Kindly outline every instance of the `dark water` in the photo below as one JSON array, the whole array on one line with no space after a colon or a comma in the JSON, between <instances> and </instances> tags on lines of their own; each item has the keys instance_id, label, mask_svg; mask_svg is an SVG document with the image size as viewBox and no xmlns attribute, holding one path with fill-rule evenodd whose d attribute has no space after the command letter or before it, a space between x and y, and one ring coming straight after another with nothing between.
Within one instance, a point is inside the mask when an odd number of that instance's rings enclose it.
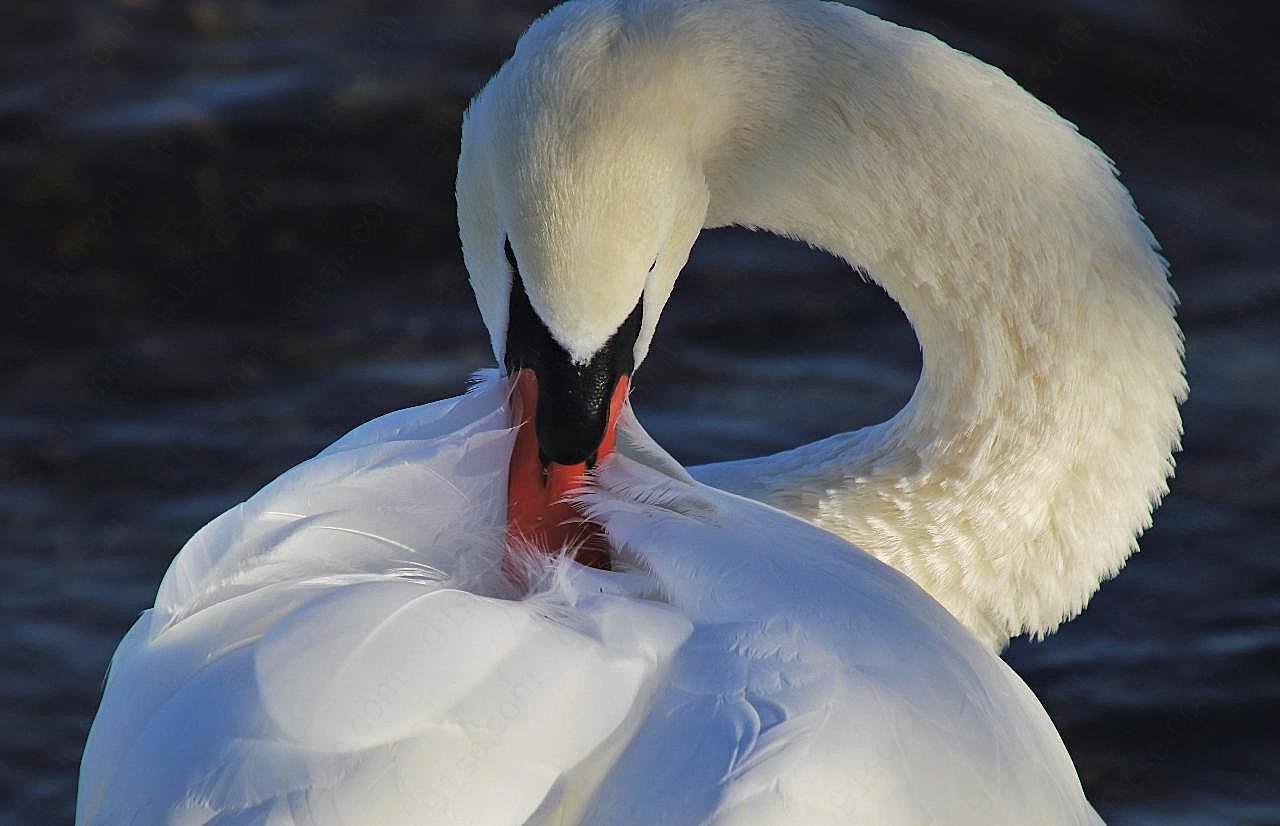
<instances>
[{"instance_id":1,"label":"dark water","mask_svg":"<svg viewBox=\"0 0 1280 826\"><path fill-rule=\"evenodd\" d=\"M537 8L529 3L73 1L6 5L0 37L0 372L0 824L69 821L78 759L111 650L153 593L173 552L201 524L352 426L388 410L458 393L468 373L490 359L459 261L451 193L459 116L466 99L498 64ZM1044 702L1073 754L1091 799L1114 824L1280 823L1280 316L1280 64L1271 37L1280 18L1271 6L1178 1L901 2L872 9L932 31L998 65L1076 122L1114 156L1173 264L1193 386L1177 480L1139 554L1077 620L1043 643L1016 642L1007 656ZM907 323L888 299L826 258L782 241L718 231L700 241L637 383L636 408L654 435L686 462L756 454L887 417L909 396L919 362Z\"/></svg>"}]
</instances>

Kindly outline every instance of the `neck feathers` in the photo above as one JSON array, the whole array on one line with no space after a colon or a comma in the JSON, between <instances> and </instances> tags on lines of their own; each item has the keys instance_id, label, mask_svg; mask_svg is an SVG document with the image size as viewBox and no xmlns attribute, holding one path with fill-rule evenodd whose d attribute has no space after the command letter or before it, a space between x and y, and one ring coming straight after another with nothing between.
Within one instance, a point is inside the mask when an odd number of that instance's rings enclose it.
<instances>
[{"instance_id":1,"label":"neck feathers","mask_svg":"<svg viewBox=\"0 0 1280 826\"><path fill-rule=\"evenodd\" d=\"M994 648L1021 632L1044 634L1081 610L1100 582L1120 569L1166 488L1181 430L1177 405L1186 393L1174 298L1152 238L1102 152L1000 72L931 38L839 6L732 2L734 11L685 6L705 26L733 19L733 29L686 28L709 51L701 94L725 103L697 130L711 197L708 225L741 224L795 237L825 249L862 268L900 303L922 342L925 369L910 403L890 421L767 458L703 467L698 478L784 508L843 536L911 576Z\"/></svg>"}]
</instances>

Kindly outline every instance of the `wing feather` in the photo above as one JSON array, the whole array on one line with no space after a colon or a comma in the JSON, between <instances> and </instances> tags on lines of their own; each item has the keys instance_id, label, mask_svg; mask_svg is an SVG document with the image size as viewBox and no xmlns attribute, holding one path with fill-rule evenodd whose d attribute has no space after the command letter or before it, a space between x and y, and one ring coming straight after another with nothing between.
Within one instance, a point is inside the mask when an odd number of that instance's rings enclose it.
<instances>
[{"instance_id":1,"label":"wing feather","mask_svg":"<svg viewBox=\"0 0 1280 826\"><path fill-rule=\"evenodd\" d=\"M694 482L626 415L628 454L605 461L581 500L610 535L618 571L596 571L552 561L536 593L521 596L502 576L505 476L512 440L505 389L496 381L456 400L390 415L357 430L200 530L176 558L156 600L119 646L82 764L79 824L564 824L770 826L782 823L1096 823L1061 742L1035 698L1010 670L910 580L836 537L777 510Z\"/></svg>"}]
</instances>

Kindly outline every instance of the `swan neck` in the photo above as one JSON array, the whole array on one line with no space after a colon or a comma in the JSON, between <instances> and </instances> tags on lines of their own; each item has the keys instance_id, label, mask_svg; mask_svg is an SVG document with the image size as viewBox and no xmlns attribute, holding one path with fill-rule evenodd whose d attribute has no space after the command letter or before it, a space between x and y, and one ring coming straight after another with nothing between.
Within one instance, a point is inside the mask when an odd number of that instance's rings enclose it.
<instances>
[{"instance_id":1,"label":"swan neck","mask_svg":"<svg viewBox=\"0 0 1280 826\"><path fill-rule=\"evenodd\" d=\"M702 94L733 102L694 134L707 135L702 164L711 193L707 224L760 228L825 249L866 273L900 304L923 348L923 372L909 404L889 422L812 445L754 465L757 479L738 479L736 487L828 527L912 576L995 648L1019 632L1045 633L1080 610L1101 581L1119 570L1165 490L1181 428L1176 403L1185 396L1180 339L1163 259L1106 157L1072 127L998 71L929 37L847 8L814 4L721 32L727 76L710 76Z\"/></svg>"}]
</instances>

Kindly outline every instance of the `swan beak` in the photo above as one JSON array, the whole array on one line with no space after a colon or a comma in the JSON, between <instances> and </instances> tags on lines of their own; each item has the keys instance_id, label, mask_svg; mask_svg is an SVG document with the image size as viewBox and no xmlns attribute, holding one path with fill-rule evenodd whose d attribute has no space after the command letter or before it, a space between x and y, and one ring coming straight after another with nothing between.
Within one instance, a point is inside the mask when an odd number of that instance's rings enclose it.
<instances>
[{"instance_id":1,"label":"swan beak","mask_svg":"<svg viewBox=\"0 0 1280 826\"><path fill-rule=\"evenodd\" d=\"M585 486L589 470L615 450L618 419L626 400L634 364L634 349L641 326L643 297L610 338L586 361L575 361L556 340L530 303L508 242L508 259L518 274L513 278L504 362L513 383L514 426L519 427L510 463L508 485L508 553L503 563L508 577L519 586L528 578L522 575L518 554L528 549L552 555L566 553L584 565L609 568L608 546L601 528L587 521L569 498Z\"/></svg>"},{"instance_id":2,"label":"swan beak","mask_svg":"<svg viewBox=\"0 0 1280 826\"><path fill-rule=\"evenodd\" d=\"M538 376L532 368L518 370L514 377L513 400L518 431L511 459L508 484L508 548L522 550L531 549L552 555L567 551L581 564L601 568L609 568L608 546L601 528L586 520L568 499L585 485L588 470L615 450L618 419L627 397L629 378L625 373L617 378L611 395L603 434L593 452L581 461L565 464L549 459L541 444L540 433L545 435L556 422L538 422L539 414L549 417L558 412L543 399L540 405ZM511 579L519 581L522 577L508 555L506 572Z\"/></svg>"}]
</instances>

